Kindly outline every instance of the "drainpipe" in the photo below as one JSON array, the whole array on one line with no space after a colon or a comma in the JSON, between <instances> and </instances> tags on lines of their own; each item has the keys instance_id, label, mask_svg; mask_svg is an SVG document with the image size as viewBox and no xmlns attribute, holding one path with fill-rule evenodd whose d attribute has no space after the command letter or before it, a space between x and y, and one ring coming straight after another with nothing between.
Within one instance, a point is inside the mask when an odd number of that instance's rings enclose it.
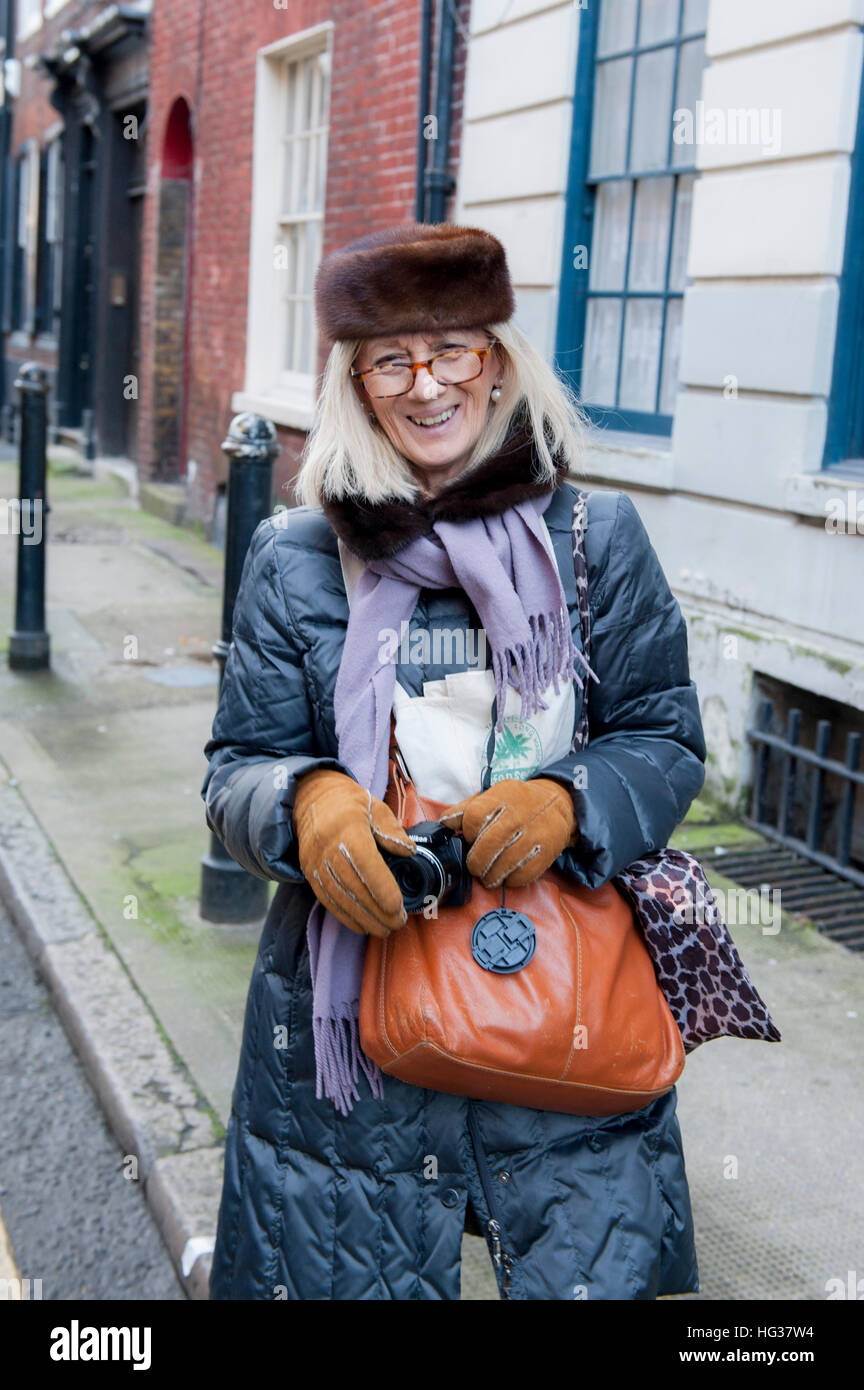
<instances>
[{"instance_id":1,"label":"drainpipe","mask_svg":"<svg viewBox=\"0 0 864 1390\"><path fill-rule=\"evenodd\" d=\"M439 0L438 45L436 63L436 93L435 100L436 138L433 143L431 167L425 173L424 186L428 193L428 222L439 223L444 220L445 199L455 186L455 181L448 169L448 155L450 136L455 17L454 12L454 0Z\"/></svg>"},{"instance_id":2,"label":"drainpipe","mask_svg":"<svg viewBox=\"0 0 864 1390\"><path fill-rule=\"evenodd\" d=\"M422 0L420 44L420 67L418 101L415 212L415 220L421 222L425 221L425 171L428 142L425 135L425 122L429 112L431 44L432 0Z\"/></svg>"},{"instance_id":3,"label":"drainpipe","mask_svg":"<svg viewBox=\"0 0 864 1390\"><path fill-rule=\"evenodd\" d=\"M14 187L14 168L10 157L13 110L12 99L4 76L3 88L4 98L0 113L0 334L4 334L10 326L12 257L11 240L13 235L12 218ZM5 39L4 63L14 59L16 0L6 0L3 10L3 32ZM6 413L6 363L4 354L0 360L0 412Z\"/></svg>"}]
</instances>

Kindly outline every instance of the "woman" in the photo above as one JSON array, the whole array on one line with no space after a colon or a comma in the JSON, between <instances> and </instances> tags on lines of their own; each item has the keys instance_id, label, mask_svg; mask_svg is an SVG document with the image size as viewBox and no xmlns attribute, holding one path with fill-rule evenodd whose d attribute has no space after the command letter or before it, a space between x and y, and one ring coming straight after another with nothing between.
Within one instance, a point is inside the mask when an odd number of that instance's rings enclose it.
<instances>
[{"instance_id":1,"label":"woman","mask_svg":"<svg viewBox=\"0 0 864 1390\"><path fill-rule=\"evenodd\" d=\"M480 229L414 223L366 236L323 260L315 287L319 328L333 343L297 489L302 505L261 522L246 560L203 790L209 823L236 861L253 873L279 882L252 978L230 1125L211 1293L214 1299L458 1299L462 1229L486 1234L502 1297L518 1299L648 1299L698 1288L689 1198L673 1090L640 1111L598 1120L433 1092L380 1074L362 1053L356 1033L357 997L367 936L398 931L406 920L401 895L382 853L411 854L413 845L383 799L391 711L398 744L419 792L450 806L448 822L471 844L466 866L487 886L528 884L551 865L593 888L666 841L703 783L705 750L683 619L636 511L624 493L590 494L586 543L593 638L589 749L570 751L584 692L573 666L581 648L571 530L580 442L580 412L554 373L512 324L513 293L502 244ZM497 732L484 791L480 782L494 727Z\"/></svg>"}]
</instances>

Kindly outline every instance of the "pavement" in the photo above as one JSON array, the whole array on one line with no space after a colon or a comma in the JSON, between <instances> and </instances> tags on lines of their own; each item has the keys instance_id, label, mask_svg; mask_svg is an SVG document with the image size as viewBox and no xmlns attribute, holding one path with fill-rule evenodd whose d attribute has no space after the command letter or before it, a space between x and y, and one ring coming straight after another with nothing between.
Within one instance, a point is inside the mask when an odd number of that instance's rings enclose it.
<instances>
[{"instance_id":1,"label":"pavement","mask_svg":"<svg viewBox=\"0 0 864 1390\"><path fill-rule=\"evenodd\" d=\"M95 478L79 473L68 453L52 450L48 516L47 623L52 639L52 670L35 676L10 672L3 652L12 623L16 538L0 533L0 735L0 897L44 983L123 1154L136 1154L144 1194L187 1296L204 1298L220 1187L222 1145L239 1050L243 1011L261 923L224 927L202 921L197 909L201 859L209 842L199 793L217 690L211 647L220 630L222 556L201 537L142 512L121 480L99 467ZM679 1086L679 1109L695 1214L703 1299L826 1298L828 1281L864 1271L864 1222L859 1199L864 1126L860 1072L864 995L864 960L784 912L777 934L757 923L733 927L740 950L784 1035L780 1046L721 1039L692 1053ZM714 888L732 888L720 873L721 850L757 837L698 800L672 842L699 853ZM497 1298L484 1243L465 1237L463 1299ZM18 494L13 450L0 445L0 499Z\"/></svg>"}]
</instances>

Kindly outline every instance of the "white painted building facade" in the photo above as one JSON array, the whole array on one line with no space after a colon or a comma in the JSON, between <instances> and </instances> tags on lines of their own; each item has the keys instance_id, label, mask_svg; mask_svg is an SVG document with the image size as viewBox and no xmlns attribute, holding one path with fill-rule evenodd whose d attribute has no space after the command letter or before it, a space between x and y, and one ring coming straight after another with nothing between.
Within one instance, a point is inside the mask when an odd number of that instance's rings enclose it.
<instances>
[{"instance_id":1,"label":"white painted building facade","mask_svg":"<svg viewBox=\"0 0 864 1390\"><path fill-rule=\"evenodd\" d=\"M836 717L846 730L864 724L864 448L849 459L825 453L828 437L843 438L837 380L847 380L847 411L854 412L864 374L856 331L838 333L844 294L849 321L864 251L849 244L851 195L864 180L864 149L855 156L862 71L864 0L679 0L641 0L655 38L677 10L679 38L697 24L704 35L695 79L691 62L688 101L704 141L691 154L697 173L676 187L690 214L688 244L669 253L666 289L680 257L680 299L662 311L669 333L657 397L671 403L670 429L617 428L614 410L594 432L585 465L586 486L622 488L633 497L688 620L692 674L698 685L709 751L707 790L726 804L740 803L750 775L751 751L746 735L760 694L788 687L807 693L814 716ZM567 245L568 212L583 193L574 183L573 151L593 112L579 102L588 62L578 63L588 26L584 4L540 0L475 0L472 10L456 220L486 227L504 240L517 290L517 322L549 360L565 361L580 344L561 338L562 297L574 292L561 267L579 248ZM587 0L600 8L598 45L633 45L626 33L638 0ZM646 145L653 107L637 73L629 97L641 113L631 142ZM618 84L618 110L624 112L628 58L599 77L593 100ZM656 75L665 61L656 46L634 56ZM584 356L607 351L589 316ZM609 254L595 215L591 263ZM625 336L617 370L626 376L632 349ZM646 300L626 305L627 316L654 312ZM627 390L638 399L640 367L633 357L635 375ZM746 124L747 111L762 113L761 127ZM599 143L616 140L614 118ZM591 135L591 165L598 159L596 130ZM645 250L627 257L630 272Z\"/></svg>"}]
</instances>

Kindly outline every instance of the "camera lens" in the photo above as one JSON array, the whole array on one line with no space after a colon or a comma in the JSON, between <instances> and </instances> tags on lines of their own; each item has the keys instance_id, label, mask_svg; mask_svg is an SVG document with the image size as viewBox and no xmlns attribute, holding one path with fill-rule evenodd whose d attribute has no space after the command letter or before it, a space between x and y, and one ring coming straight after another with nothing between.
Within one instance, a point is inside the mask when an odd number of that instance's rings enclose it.
<instances>
[{"instance_id":1,"label":"camera lens","mask_svg":"<svg viewBox=\"0 0 864 1390\"><path fill-rule=\"evenodd\" d=\"M407 912L419 912L430 898L438 903L445 892L446 882L442 867L437 857L422 846L418 845L415 854L410 858L393 859L389 861L391 870L402 892L404 905Z\"/></svg>"}]
</instances>

